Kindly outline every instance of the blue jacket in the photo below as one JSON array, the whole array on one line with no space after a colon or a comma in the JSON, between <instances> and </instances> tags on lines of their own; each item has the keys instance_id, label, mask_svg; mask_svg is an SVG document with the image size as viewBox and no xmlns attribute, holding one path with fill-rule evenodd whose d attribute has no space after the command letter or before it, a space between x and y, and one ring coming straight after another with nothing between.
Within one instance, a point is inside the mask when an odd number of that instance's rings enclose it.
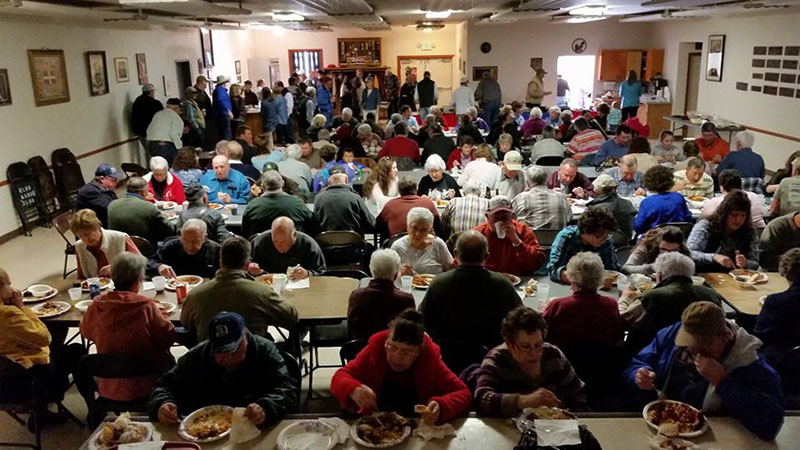
<instances>
[{"instance_id":1,"label":"blue jacket","mask_svg":"<svg viewBox=\"0 0 800 450\"><path fill-rule=\"evenodd\" d=\"M230 111L232 113L232 107L230 97L228 91L223 84L218 84L215 88L212 94L213 95L212 114L216 117L226 117Z\"/></svg>"},{"instance_id":2,"label":"blue jacket","mask_svg":"<svg viewBox=\"0 0 800 450\"><path fill-rule=\"evenodd\" d=\"M231 169L226 180L218 180L215 173L212 169L206 172L201 180L201 185L209 187L208 198L208 202L219 202L218 193L221 192L229 194L232 198L232 203L242 204L246 204L250 193L250 186L245 176L236 170Z\"/></svg>"},{"instance_id":3,"label":"blue jacket","mask_svg":"<svg viewBox=\"0 0 800 450\"><path fill-rule=\"evenodd\" d=\"M323 85L317 91L317 96L316 98L317 102L317 106L320 112L321 113L330 112L332 111L331 94Z\"/></svg>"},{"instance_id":4,"label":"blue jacket","mask_svg":"<svg viewBox=\"0 0 800 450\"><path fill-rule=\"evenodd\" d=\"M592 160L592 164L598 165L609 156L611 156L616 159L619 159L626 155L628 151L628 146L621 146L617 145L614 139L610 139L603 144L594 156Z\"/></svg>"},{"instance_id":5,"label":"blue jacket","mask_svg":"<svg viewBox=\"0 0 800 450\"><path fill-rule=\"evenodd\" d=\"M693 218L682 195L676 192L668 192L661 194L657 194L646 198L641 202L638 213L634 220L634 231L638 234L642 234L660 224L674 222L693 222Z\"/></svg>"},{"instance_id":6,"label":"blue jacket","mask_svg":"<svg viewBox=\"0 0 800 450\"><path fill-rule=\"evenodd\" d=\"M362 93L362 108L367 111L374 110L378 110L380 105L381 99L380 93L378 89L374 88L368 96L368 90L364 89Z\"/></svg>"},{"instance_id":7,"label":"blue jacket","mask_svg":"<svg viewBox=\"0 0 800 450\"><path fill-rule=\"evenodd\" d=\"M763 178L765 174L765 164L762 156L756 153L750 148L743 148L736 151L732 151L720 162L715 171L720 174L723 170L730 169L736 169L740 174L742 178Z\"/></svg>"},{"instance_id":8,"label":"blue jacket","mask_svg":"<svg viewBox=\"0 0 800 450\"><path fill-rule=\"evenodd\" d=\"M675 346L675 337L682 323L678 322L659 331L654 340L637 354L623 374L624 380L644 402L655 399L655 391L642 391L635 384L636 373L641 367L656 372L655 386L663 389L669 398L685 402L707 413L721 410L735 418L761 439L770 440L776 436L783 423L783 396L779 374L756 352L762 342L730 321L729 326L736 332L733 347L719 360L729 375L715 387L697 373L688 350ZM669 373L668 385L663 387Z\"/></svg>"},{"instance_id":9,"label":"blue jacket","mask_svg":"<svg viewBox=\"0 0 800 450\"><path fill-rule=\"evenodd\" d=\"M279 112L278 114L279 103L274 99L264 99L261 103L261 112L263 123L263 128L265 132L271 132L275 130L279 120Z\"/></svg>"},{"instance_id":10,"label":"blue jacket","mask_svg":"<svg viewBox=\"0 0 800 450\"><path fill-rule=\"evenodd\" d=\"M800 345L800 303L797 298L800 294L800 283L794 283L786 291L768 295L757 318L753 333L765 343L762 351L768 362L775 364L779 362L788 350Z\"/></svg>"},{"instance_id":11,"label":"blue jacket","mask_svg":"<svg viewBox=\"0 0 800 450\"><path fill-rule=\"evenodd\" d=\"M275 96L272 101L275 102L277 111L277 123L281 125L287 125L288 121L288 106L285 96Z\"/></svg>"}]
</instances>

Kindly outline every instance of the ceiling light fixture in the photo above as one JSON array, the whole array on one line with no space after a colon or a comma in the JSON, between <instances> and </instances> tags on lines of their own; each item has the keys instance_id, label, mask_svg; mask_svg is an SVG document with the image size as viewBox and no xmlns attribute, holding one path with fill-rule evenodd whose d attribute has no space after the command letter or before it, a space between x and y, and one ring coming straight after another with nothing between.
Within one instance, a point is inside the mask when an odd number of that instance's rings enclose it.
<instances>
[{"instance_id":1,"label":"ceiling light fixture","mask_svg":"<svg viewBox=\"0 0 800 450\"><path fill-rule=\"evenodd\" d=\"M302 15L295 13L289 12L291 13L272 13L272 18L274 21L291 22L297 22L302 21L305 19Z\"/></svg>"},{"instance_id":2,"label":"ceiling light fixture","mask_svg":"<svg viewBox=\"0 0 800 450\"><path fill-rule=\"evenodd\" d=\"M553 21L556 23L563 23L574 24L585 23L604 20L608 18L608 16L581 16L579 17L571 17L564 19Z\"/></svg>"},{"instance_id":3,"label":"ceiling light fixture","mask_svg":"<svg viewBox=\"0 0 800 450\"><path fill-rule=\"evenodd\" d=\"M450 10L446 10L444 11L430 11L426 12L425 17L427 19L446 19L451 15L451 11Z\"/></svg>"},{"instance_id":4,"label":"ceiling light fixture","mask_svg":"<svg viewBox=\"0 0 800 450\"><path fill-rule=\"evenodd\" d=\"M601 16L605 15L608 11L608 7L604 5L590 5L586 6L583 6L569 10L569 15L578 16Z\"/></svg>"},{"instance_id":5,"label":"ceiling light fixture","mask_svg":"<svg viewBox=\"0 0 800 450\"><path fill-rule=\"evenodd\" d=\"M190 0L119 0L119 4L124 5L148 4L157 3L185 3Z\"/></svg>"},{"instance_id":6,"label":"ceiling light fixture","mask_svg":"<svg viewBox=\"0 0 800 450\"><path fill-rule=\"evenodd\" d=\"M416 29L419 31L431 32L435 30L440 30L446 26L441 22L437 22L427 21L425 22L420 22L416 25Z\"/></svg>"}]
</instances>

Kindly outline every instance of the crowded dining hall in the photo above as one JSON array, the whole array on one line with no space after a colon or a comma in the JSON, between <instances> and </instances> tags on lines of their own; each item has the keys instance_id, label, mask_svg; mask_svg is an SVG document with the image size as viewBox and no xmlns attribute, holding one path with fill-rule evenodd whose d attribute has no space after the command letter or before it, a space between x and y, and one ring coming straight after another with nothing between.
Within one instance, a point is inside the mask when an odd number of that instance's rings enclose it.
<instances>
[{"instance_id":1,"label":"crowded dining hall","mask_svg":"<svg viewBox=\"0 0 800 450\"><path fill-rule=\"evenodd\" d=\"M800 4L794 1L720 3L714 0L655 2L390 2L383 0L307 1L117 0L59 1L0 0L0 205L0 376L0 446L45 449L512 449L798 449L800 438L800 136L796 119L800 98Z\"/></svg>"}]
</instances>

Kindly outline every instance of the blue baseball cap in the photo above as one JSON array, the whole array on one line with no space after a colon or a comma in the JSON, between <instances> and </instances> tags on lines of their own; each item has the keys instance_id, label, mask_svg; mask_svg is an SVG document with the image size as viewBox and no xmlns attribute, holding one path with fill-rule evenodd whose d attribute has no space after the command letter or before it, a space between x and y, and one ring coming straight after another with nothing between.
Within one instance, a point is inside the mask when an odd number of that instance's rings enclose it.
<instances>
[{"instance_id":1,"label":"blue baseball cap","mask_svg":"<svg viewBox=\"0 0 800 450\"><path fill-rule=\"evenodd\" d=\"M100 176L111 177L118 179L120 178L120 174L118 170L112 165L108 163L103 163L98 166L95 172L95 176L98 177Z\"/></svg>"},{"instance_id":2,"label":"blue baseball cap","mask_svg":"<svg viewBox=\"0 0 800 450\"><path fill-rule=\"evenodd\" d=\"M242 316L236 313L224 311L216 315L209 325L208 333L208 337L213 353L229 353L237 351L245 334L245 322Z\"/></svg>"}]
</instances>

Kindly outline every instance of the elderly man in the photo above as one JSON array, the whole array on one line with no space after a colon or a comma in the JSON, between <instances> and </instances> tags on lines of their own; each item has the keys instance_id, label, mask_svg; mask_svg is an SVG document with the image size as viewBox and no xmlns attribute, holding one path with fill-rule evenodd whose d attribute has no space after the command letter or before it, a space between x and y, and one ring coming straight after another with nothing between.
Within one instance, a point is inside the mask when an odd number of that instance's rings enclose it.
<instances>
[{"instance_id":1,"label":"elderly man","mask_svg":"<svg viewBox=\"0 0 800 450\"><path fill-rule=\"evenodd\" d=\"M337 128L344 124L350 125L351 129L355 129L359 124L358 120L353 116L353 112L351 108L346 107L341 110L341 115L334 117L332 121L331 128Z\"/></svg>"},{"instance_id":2,"label":"elderly man","mask_svg":"<svg viewBox=\"0 0 800 450\"><path fill-rule=\"evenodd\" d=\"M193 348L178 360L177 366L160 378L152 393L148 407L150 419L161 423L177 425L182 417L204 406L224 404L229 406L246 408L244 415L253 424L261 427L279 421L285 414L294 410L298 402L296 386L298 382L289 375L283 358L271 341L253 333L241 315L233 312L221 312L209 322L208 339Z\"/></svg>"},{"instance_id":3,"label":"elderly man","mask_svg":"<svg viewBox=\"0 0 800 450\"><path fill-rule=\"evenodd\" d=\"M542 137L534 145L532 150L530 159L535 162L540 158L547 156L552 156L560 158L564 158L565 154L564 147L556 138L556 129L548 125L543 128L541 133Z\"/></svg>"},{"instance_id":4,"label":"elderly man","mask_svg":"<svg viewBox=\"0 0 800 450\"><path fill-rule=\"evenodd\" d=\"M441 215L441 220L443 231L452 234L456 234L473 229L483 222L484 218L489 206L489 200L484 198L480 182L476 180L471 180L464 185L463 190L464 196L452 199Z\"/></svg>"},{"instance_id":5,"label":"elderly man","mask_svg":"<svg viewBox=\"0 0 800 450\"><path fill-rule=\"evenodd\" d=\"M415 302L412 295L399 289L395 285L395 281L399 275L401 267L401 258L394 250L382 249L372 253L370 260L370 271L373 277L367 286L354 290L349 296L347 320L348 333L349 339L367 339L376 333L387 329L389 322L401 312L410 308L415 308Z\"/></svg>"},{"instance_id":6,"label":"elderly man","mask_svg":"<svg viewBox=\"0 0 800 450\"><path fill-rule=\"evenodd\" d=\"M716 168L717 174L727 169L735 169L740 173L744 190L758 194L762 194L764 187L765 164L762 156L753 151L754 138L753 134L747 131L743 131L736 134L734 138L735 151L728 154L719 164Z\"/></svg>"},{"instance_id":7,"label":"elderly man","mask_svg":"<svg viewBox=\"0 0 800 450\"><path fill-rule=\"evenodd\" d=\"M211 106L210 116L214 118L216 122L218 131L218 136L220 139L231 140L231 122L234 118L231 101L227 86L231 82L229 77L222 75L218 75L216 81L216 85L212 93L213 102Z\"/></svg>"},{"instance_id":8,"label":"elderly man","mask_svg":"<svg viewBox=\"0 0 800 450\"><path fill-rule=\"evenodd\" d=\"M251 128L242 124L234 131L234 141L240 144L243 150L243 155L241 161L246 164L252 164L251 159L259 154L255 146L253 133Z\"/></svg>"},{"instance_id":9,"label":"elderly man","mask_svg":"<svg viewBox=\"0 0 800 450\"><path fill-rule=\"evenodd\" d=\"M435 340L444 339L464 341L491 348L501 343L500 327L503 320L512 309L521 305L521 301L514 288L505 276L491 271L484 267L488 254L488 243L484 235L473 229L461 234L457 240L455 254L459 261L459 266L454 269L438 275L431 283L419 307L427 333Z\"/></svg>"},{"instance_id":10,"label":"elderly man","mask_svg":"<svg viewBox=\"0 0 800 450\"><path fill-rule=\"evenodd\" d=\"M534 230L544 229L551 230L559 230L565 227L572 219L572 213L568 199L564 193L548 190L546 186L547 173L542 166L532 165L525 169L528 182L531 188L517 195L511 202L517 219Z\"/></svg>"},{"instance_id":11,"label":"elderly man","mask_svg":"<svg viewBox=\"0 0 800 450\"><path fill-rule=\"evenodd\" d=\"M193 218L185 222L181 229L180 238L172 238L163 243L148 264L151 273L157 273L168 278L173 278L180 275L196 275L206 278L213 278L219 267L221 245L207 238L207 224L201 219Z\"/></svg>"},{"instance_id":12,"label":"elderly man","mask_svg":"<svg viewBox=\"0 0 800 450\"><path fill-rule=\"evenodd\" d=\"M143 256L130 253L121 253L111 262L111 276L114 282L114 289L96 297L82 318L80 324L80 331L82 336L94 343L98 354L122 354L150 362L157 372L163 373L172 368L176 362L169 351L177 336L174 326L151 298L139 294L143 283L147 261ZM154 374L140 377L104 379L99 377L97 381L100 396L106 399L121 401L131 401L147 398L159 376Z\"/></svg>"},{"instance_id":13,"label":"elderly man","mask_svg":"<svg viewBox=\"0 0 800 450\"><path fill-rule=\"evenodd\" d=\"M731 193L737 190L742 190L743 180L736 169L727 169L719 173L718 180L720 190L723 195L712 198L704 204L700 219L709 219L712 215L719 207L725 198ZM764 206L763 197L756 193L749 191L745 191L751 204L751 219L754 227L758 230L763 230L766 225L764 218Z\"/></svg>"},{"instance_id":14,"label":"elderly man","mask_svg":"<svg viewBox=\"0 0 800 450\"><path fill-rule=\"evenodd\" d=\"M261 177L259 184L264 187L264 192L249 203L242 219L242 234L249 237L267 230L276 218L283 216L289 217L301 231L305 230L310 232L314 225L312 221L313 215L300 198L287 194L283 191L284 183L280 173L273 171L267 171Z\"/></svg>"},{"instance_id":15,"label":"elderly man","mask_svg":"<svg viewBox=\"0 0 800 450\"><path fill-rule=\"evenodd\" d=\"M634 219L637 215L637 211L630 200L622 198L618 195L618 184L612 177L606 174L601 174L592 182L594 190L598 196L587 203L587 207L596 206L605 208L613 215L617 222L617 229L613 231L612 237L612 241L615 247L621 247L630 245L634 229Z\"/></svg>"},{"instance_id":16,"label":"elderly man","mask_svg":"<svg viewBox=\"0 0 800 450\"><path fill-rule=\"evenodd\" d=\"M769 222L761 235L761 244L760 263L763 268L770 271L776 271L779 267L778 263L783 254L793 248L800 247L800 213L795 212L779 217Z\"/></svg>"},{"instance_id":17,"label":"elderly man","mask_svg":"<svg viewBox=\"0 0 800 450\"><path fill-rule=\"evenodd\" d=\"M730 150L728 143L719 136L715 124L711 122L705 122L701 127L701 136L696 138L695 142L699 148L702 159L707 162L718 164L727 156Z\"/></svg>"},{"instance_id":18,"label":"elderly man","mask_svg":"<svg viewBox=\"0 0 800 450\"><path fill-rule=\"evenodd\" d=\"M130 119L131 121L131 128L134 134L138 136L146 148L147 130L155 114L165 108L160 101L155 98L156 87L150 83L145 83L141 89L141 95L137 97L132 106Z\"/></svg>"},{"instance_id":19,"label":"elderly man","mask_svg":"<svg viewBox=\"0 0 800 450\"><path fill-rule=\"evenodd\" d=\"M303 155L303 150L298 144L291 144L285 148L286 160L277 163L280 173L290 179L295 180L303 191L311 192L313 179L312 172L310 166L299 160Z\"/></svg>"},{"instance_id":20,"label":"elderly man","mask_svg":"<svg viewBox=\"0 0 800 450\"><path fill-rule=\"evenodd\" d=\"M527 189L529 185L526 174L522 169L522 156L516 149L505 153L501 167L501 174L498 192L500 195L504 195L510 199L514 199L519 194Z\"/></svg>"},{"instance_id":21,"label":"elderly man","mask_svg":"<svg viewBox=\"0 0 800 450\"><path fill-rule=\"evenodd\" d=\"M163 156L171 165L177 153L177 149L182 148L183 144L181 138L183 134L184 126L181 116L181 99L171 98L167 102L166 109L160 110L154 114L150 123L147 128L147 134L148 150L151 156Z\"/></svg>"},{"instance_id":22,"label":"elderly man","mask_svg":"<svg viewBox=\"0 0 800 450\"><path fill-rule=\"evenodd\" d=\"M298 318L296 309L291 303L280 298L279 294L269 286L253 280L246 272L250 258L250 243L244 238L234 236L224 242L220 250L220 269L212 279L192 289L183 304L180 318L182 323L190 333L196 336L198 341L206 340L208 330L214 331L209 325L217 314L223 311L235 312L244 317L248 327L255 334L269 338L268 327L273 326L291 329L296 325Z\"/></svg>"},{"instance_id":23,"label":"elderly man","mask_svg":"<svg viewBox=\"0 0 800 450\"><path fill-rule=\"evenodd\" d=\"M658 284L652 289L648 291L639 299L635 288L631 287L622 294L619 301L619 309L621 316L631 330L626 343L627 348L637 351L643 347L655 337L658 331L679 321L682 313L689 304L698 301L706 301L722 306L722 298L714 289L701 285L695 285L691 278L695 272L695 262L688 256L676 251L659 254L654 264L655 279Z\"/></svg>"},{"instance_id":24,"label":"elderly man","mask_svg":"<svg viewBox=\"0 0 800 450\"><path fill-rule=\"evenodd\" d=\"M695 157L687 160L687 169L683 170L679 170L674 173L675 184L672 190L678 192L685 197L696 197L713 198L713 179L705 171L706 162L699 158Z\"/></svg>"},{"instance_id":25,"label":"elderly man","mask_svg":"<svg viewBox=\"0 0 800 450\"><path fill-rule=\"evenodd\" d=\"M112 230L121 231L129 235L142 237L154 245L168 237L176 235L176 231L174 226L160 211L154 204L144 200L147 193L147 182L141 177L132 177L128 180L126 197L111 202L108 207L108 228Z\"/></svg>"},{"instance_id":26,"label":"elderly man","mask_svg":"<svg viewBox=\"0 0 800 450\"><path fill-rule=\"evenodd\" d=\"M250 265L250 272L254 274L260 273L262 270L271 273L287 273L291 280L298 280L306 278L312 275L320 275L326 271L326 263L321 249L314 239L307 234L297 231L291 219L287 217L278 217L272 223L271 230L263 233L253 240L253 259L254 263Z\"/></svg>"},{"instance_id":27,"label":"elderly man","mask_svg":"<svg viewBox=\"0 0 800 450\"><path fill-rule=\"evenodd\" d=\"M439 124L433 124L428 129L429 138L424 142L421 160L423 164L427 161L428 157L435 154L441 157L445 161L449 160L450 154L457 148L452 138L444 136L442 128Z\"/></svg>"},{"instance_id":28,"label":"elderly man","mask_svg":"<svg viewBox=\"0 0 800 450\"><path fill-rule=\"evenodd\" d=\"M319 193L314 200L314 221L317 225L320 232L327 231L354 231L363 235L372 230L375 224L375 218L367 207L363 197L359 195L348 185L347 175L343 173L335 173L329 177L328 186Z\"/></svg>"},{"instance_id":29,"label":"elderly man","mask_svg":"<svg viewBox=\"0 0 800 450\"><path fill-rule=\"evenodd\" d=\"M93 210L104 227L108 227L108 207L112 201L118 199L113 189L116 189L120 174L112 164L104 163L98 166L96 170L94 179L79 189L77 193L76 206L76 210L87 209Z\"/></svg>"},{"instance_id":30,"label":"elderly man","mask_svg":"<svg viewBox=\"0 0 800 450\"><path fill-rule=\"evenodd\" d=\"M502 93L501 88L496 79L496 75L495 71L485 71L482 75L482 79L477 85L475 93L475 99L481 107L482 115L487 124L492 125L496 121L499 114L499 110L502 103Z\"/></svg>"},{"instance_id":31,"label":"elderly man","mask_svg":"<svg viewBox=\"0 0 800 450\"><path fill-rule=\"evenodd\" d=\"M249 183L244 175L237 171L232 171L228 157L223 155L218 155L213 158L212 163L213 170L205 173L201 180L201 185L209 187L208 196L209 202L219 202L227 204L246 204L250 191L250 187Z\"/></svg>"},{"instance_id":32,"label":"elderly man","mask_svg":"<svg viewBox=\"0 0 800 450\"><path fill-rule=\"evenodd\" d=\"M600 148L594 156L592 163L597 166L610 157L616 160L621 158L628 153L628 149L632 138L632 132L631 128L624 124L620 124L617 128L615 137L605 142Z\"/></svg>"},{"instance_id":33,"label":"elderly man","mask_svg":"<svg viewBox=\"0 0 800 450\"><path fill-rule=\"evenodd\" d=\"M576 197L585 199L594 196L592 184L586 175L578 171L578 167L576 161L571 158L565 158L560 165L558 171L551 173L547 178L547 188L563 193L569 196L573 195Z\"/></svg>"},{"instance_id":34,"label":"elderly man","mask_svg":"<svg viewBox=\"0 0 800 450\"><path fill-rule=\"evenodd\" d=\"M486 221L475 229L487 239L489 253L484 265L490 270L518 275L532 275L546 262L546 258L535 235L529 226L515 219L512 204L506 196L498 195L490 200L489 209L486 213Z\"/></svg>"},{"instance_id":35,"label":"elderly man","mask_svg":"<svg viewBox=\"0 0 800 450\"><path fill-rule=\"evenodd\" d=\"M402 122L395 125L394 129L395 137L385 141L382 149L378 152L377 159L387 156L395 159L400 158L407 158L417 165L420 160L420 150L418 144L415 140L408 138L408 129L406 124Z\"/></svg>"},{"instance_id":36,"label":"elderly man","mask_svg":"<svg viewBox=\"0 0 800 450\"><path fill-rule=\"evenodd\" d=\"M537 107L541 106L544 96L552 94L552 91L544 91L544 77L547 72L541 68L537 68L534 73L534 77L529 82L527 86L525 103L529 107Z\"/></svg>"},{"instance_id":37,"label":"elderly man","mask_svg":"<svg viewBox=\"0 0 800 450\"><path fill-rule=\"evenodd\" d=\"M587 120L582 117L580 117L573 122L573 126L577 134L575 134L571 141L566 145L566 149L574 160L580 161L585 158L589 161L593 161L594 156L598 151L606 142L605 138L601 132L592 128Z\"/></svg>"},{"instance_id":38,"label":"elderly man","mask_svg":"<svg viewBox=\"0 0 800 450\"><path fill-rule=\"evenodd\" d=\"M455 90L452 95L451 107L455 109L455 114L459 117L466 113L468 108L476 105L473 89L469 87L469 78L465 76L460 78L460 87Z\"/></svg>"},{"instance_id":39,"label":"elderly man","mask_svg":"<svg viewBox=\"0 0 800 450\"><path fill-rule=\"evenodd\" d=\"M239 142L234 140L229 142L227 145L227 156L229 159L229 163L231 168L239 172L243 175L256 181L261 175L260 171L250 164L242 162L244 155L242 146Z\"/></svg>"},{"instance_id":40,"label":"elderly man","mask_svg":"<svg viewBox=\"0 0 800 450\"><path fill-rule=\"evenodd\" d=\"M408 213L413 207L422 207L428 209L434 215L434 226L435 230L440 230L440 220L438 210L431 199L417 195L417 184L412 178L404 177L398 183L398 189L399 197L389 200L385 205L376 219L375 226L376 231L389 236L394 236L400 233L405 232L407 227L406 220Z\"/></svg>"},{"instance_id":41,"label":"elderly man","mask_svg":"<svg viewBox=\"0 0 800 450\"><path fill-rule=\"evenodd\" d=\"M690 304L683 312L680 322L659 331L654 340L637 354L623 375L626 382L641 397L643 402L656 399L655 389L662 391L669 398L687 403L707 413L721 412L735 418L745 427L762 439L771 441L782 427L784 412L780 377L758 352L762 342L731 321L726 320L722 308L713 303L701 301Z\"/></svg>"},{"instance_id":42,"label":"elderly man","mask_svg":"<svg viewBox=\"0 0 800 450\"><path fill-rule=\"evenodd\" d=\"M548 272L551 280L567 284L569 280L566 273L567 262L576 254L583 251L591 251L599 254L606 270L620 271L620 266L611 239L612 232L617 228L616 219L603 207L590 207L583 213L578 221L578 225L571 225L563 229L556 237L553 243L547 267Z\"/></svg>"},{"instance_id":43,"label":"elderly man","mask_svg":"<svg viewBox=\"0 0 800 450\"><path fill-rule=\"evenodd\" d=\"M615 181L618 194L623 197L645 196L646 192L643 186L643 176L642 172L638 170L637 158L633 155L625 155L619 161L617 167L610 169L605 172Z\"/></svg>"},{"instance_id":44,"label":"elderly man","mask_svg":"<svg viewBox=\"0 0 800 450\"><path fill-rule=\"evenodd\" d=\"M206 223L207 234L208 238L217 243L221 243L226 239L232 235L226 228L225 220L219 212L208 207L208 197L203 186L197 183L193 183L185 188L187 204L183 208L178 217L178 228L182 227L188 220L196 218L201 220Z\"/></svg>"}]
</instances>

